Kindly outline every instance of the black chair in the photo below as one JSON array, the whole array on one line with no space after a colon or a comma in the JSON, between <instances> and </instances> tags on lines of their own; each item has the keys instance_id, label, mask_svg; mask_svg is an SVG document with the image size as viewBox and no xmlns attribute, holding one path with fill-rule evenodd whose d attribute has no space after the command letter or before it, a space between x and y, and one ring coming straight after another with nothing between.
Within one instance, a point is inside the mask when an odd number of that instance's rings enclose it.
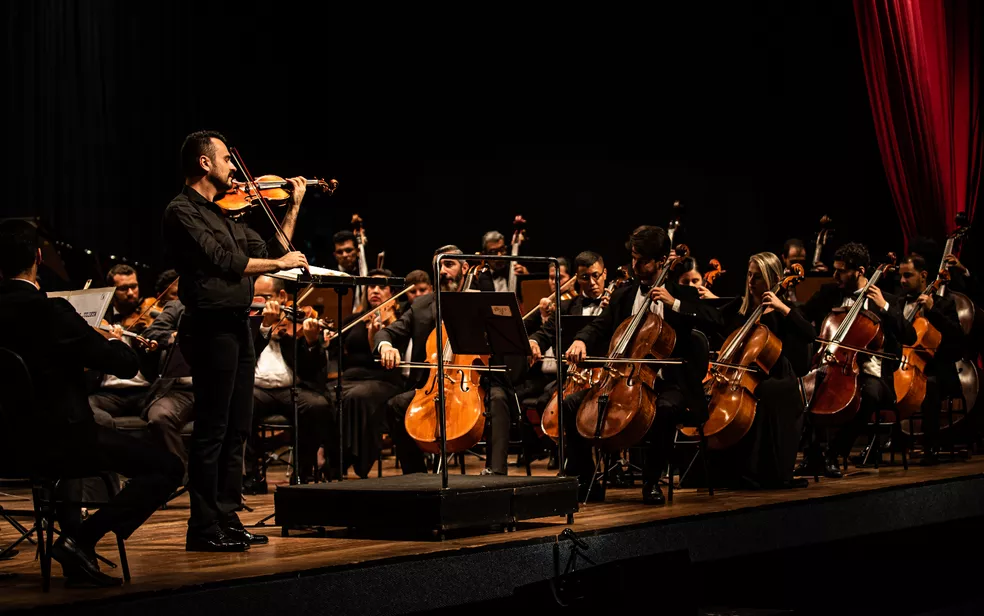
<instances>
[{"instance_id":1,"label":"black chair","mask_svg":"<svg viewBox=\"0 0 984 616\"><path fill-rule=\"evenodd\" d=\"M6 510L7 516L34 517L34 526L22 532L22 536L17 543L36 535L37 557L41 566L43 592L50 590L51 567L51 551L55 535L60 533L54 527L56 508L60 505L71 505L98 509L107 503L85 502L70 502L56 499L56 494L63 477L41 474L24 469L24 465L7 467L8 461L0 458L0 475L8 479L22 479L30 482L33 498L33 511ZM0 346L0 424L7 426L24 426L28 429L35 427L30 419L25 422L25 418L37 418L39 414L33 394L34 388L30 373L22 358L16 353ZM123 537L117 536L117 545L125 582L131 579ZM113 494L111 471L92 475L105 483L108 493ZM116 565L99 556L102 561L115 569ZM70 479L82 479L74 476Z\"/></svg>"}]
</instances>

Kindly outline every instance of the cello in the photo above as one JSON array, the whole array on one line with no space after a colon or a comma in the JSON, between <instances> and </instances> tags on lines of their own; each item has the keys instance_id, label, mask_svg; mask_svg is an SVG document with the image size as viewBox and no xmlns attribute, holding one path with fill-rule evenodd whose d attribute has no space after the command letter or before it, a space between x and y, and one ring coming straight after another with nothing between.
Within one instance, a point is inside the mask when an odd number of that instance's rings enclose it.
<instances>
[{"instance_id":1,"label":"cello","mask_svg":"<svg viewBox=\"0 0 984 616\"><path fill-rule=\"evenodd\" d=\"M459 367L464 365L487 366L487 358L483 356L453 354L448 336L443 332L445 342L442 350L437 348L437 328L428 337L426 345L427 363L434 365L423 387L418 388L406 412L405 425L408 434L424 452L440 454L440 423L435 400L439 394L439 378L446 379L444 404L446 423L446 453L457 453L471 448L481 440L485 426L485 392L479 383L480 373ZM483 265L470 269L461 288L470 289L477 268L483 270L487 266ZM454 367L445 367L444 373L439 375L436 367L438 351L442 353L446 364Z\"/></svg>"},{"instance_id":2,"label":"cello","mask_svg":"<svg viewBox=\"0 0 984 616\"><path fill-rule=\"evenodd\" d=\"M935 355L936 351L942 340L942 334L921 315L923 306L913 306L911 310L906 308L904 315L916 331L917 339L914 344L903 348L903 356L900 367L893 375L897 403L896 408L900 420L905 419L920 409L925 398L927 385L926 367ZM950 278L947 269L941 269L938 278L922 293L931 296Z\"/></svg>"},{"instance_id":3,"label":"cello","mask_svg":"<svg viewBox=\"0 0 984 616\"><path fill-rule=\"evenodd\" d=\"M813 389L808 408L816 421L827 425L845 423L857 413L860 405L860 392L858 387L859 365L857 359L858 353L891 359L898 358L879 352L884 343L884 336L879 319L874 312L864 309L868 291L884 273L893 268L894 264L883 264L876 269L861 291L858 300L846 311L837 308L824 319L818 341L824 346L815 356L813 370L804 378L807 389Z\"/></svg>"},{"instance_id":4,"label":"cello","mask_svg":"<svg viewBox=\"0 0 984 616\"><path fill-rule=\"evenodd\" d=\"M603 368L587 368L579 369L575 366L569 366L564 383L564 396L567 397L579 391L597 385L601 380L604 371ZM555 441L559 439L558 393L554 392L544 409L543 415L540 420L540 426L543 433ZM627 266L622 266L616 272L616 276L607 286L602 295L602 302L609 299L616 288L631 280Z\"/></svg>"},{"instance_id":5,"label":"cello","mask_svg":"<svg viewBox=\"0 0 984 616\"><path fill-rule=\"evenodd\" d=\"M711 380L705 387L705 392L710 394L709 415L703 427L703 432L711 449L725 449L738 443L750 429L755 418L757 405L755 390L779 359L782 349L782 340L767 327L759 322L766 308L761 302L758 307L750 314L744 325L730 334L710 370ZM786 291L804 279L805 273L801 265L793 263L794 275L788 276L776 283L770 291L776 294ZM698 430L691 428L682 428L681 432L691 437L698 436Z\"/></svg>"},{"instance_id":6,"label":"cello","mask_svg":"<svg viewBox=\"0 0 984 616\"><path fill-rule=\"evenodd\" d=\"M668 358L676 345L676 331L651 309L653 299L648 294L639 311L622 322L617 328L610 344L608 362L602 367L603 373L601 381L589 391L577 412L576 423L579 434L605 450L616 451L630 447L640 441L648 431L655 419L656 397L654 386L658 371L651 359L658 361ZM687 254L667 260L654 283L654 287L663 286L672 267Z\"/></svg>"}]
</instances>

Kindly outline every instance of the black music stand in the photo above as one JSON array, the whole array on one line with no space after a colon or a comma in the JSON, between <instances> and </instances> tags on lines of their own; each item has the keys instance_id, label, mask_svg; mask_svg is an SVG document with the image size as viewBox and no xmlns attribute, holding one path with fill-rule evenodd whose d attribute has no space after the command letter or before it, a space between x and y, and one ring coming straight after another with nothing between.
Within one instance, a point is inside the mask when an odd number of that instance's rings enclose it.
<instances>
[{"instance_id":1,"label":"black music stand","mask_svg":"<svg viewBox=\"0 0 984 616\"><path fill-rule=\"evenodd\" d=\"M515 293L509 292L485 292L481 293L449 293L443 296L444 308L443 320L452 349L456 354L475 355L530 355L530 347Z\"/></svg>"}]
</instances>

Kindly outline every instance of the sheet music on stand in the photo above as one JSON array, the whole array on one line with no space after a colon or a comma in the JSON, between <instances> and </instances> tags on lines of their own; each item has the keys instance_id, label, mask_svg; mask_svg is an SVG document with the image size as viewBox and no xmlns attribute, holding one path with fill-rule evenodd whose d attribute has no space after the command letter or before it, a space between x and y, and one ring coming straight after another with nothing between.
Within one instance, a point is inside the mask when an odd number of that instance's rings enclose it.
<instances>
[{"instance_id":1,"label":"sheet music on stand","mask_svg":"<svg viewBox=\"0 0 984 616\"><path fill-rule=\"evenodd\" d=\"M299 268L293 268L288 270L281 270L267 275L272 277L292 281L297 281L300 279L303 283L307 275ZM308 268L312 277L317 276L327 276L345 278L351 278L351 275L341 271L335 270L309 265Z\"/></svg>"},{"instance_id":2,"label":"sheet music on stand","mask_svg":"<svg viewBox=\"0 0 984 616\"><path fill-rule=\"evenodd\" d=\"M114 286L105 288L87 289L45 293L50 298L60 297L67 300L84 320L92 327L98 328L112 300L115 290Z\"/></svg>"}]
</instances>

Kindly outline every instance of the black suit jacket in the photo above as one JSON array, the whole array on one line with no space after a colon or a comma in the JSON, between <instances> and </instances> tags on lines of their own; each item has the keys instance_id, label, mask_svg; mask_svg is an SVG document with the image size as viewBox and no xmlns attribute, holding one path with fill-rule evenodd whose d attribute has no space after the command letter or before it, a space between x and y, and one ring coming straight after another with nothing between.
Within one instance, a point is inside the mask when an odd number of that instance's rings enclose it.
<instances>
[{"instance_id":1,"label":"black suit jacket","mask_svg":"<svg viewBox=\"0 0 984 616\"><path fill-rule=\"evenodd\" d=\"M31 374L40 418L12 416L12 421L24 420L21 426L5 425L0 433L14 435L19 440L43 446L57 446L62 442L82 440L94 433L95 424L87 396L84 369L89 368L124 378L132 378L138 371L139 363L135 352L125 343L106 339L82 319L69 302L60 298L49 298L27 281L11 280L0 283L0 322L21 324L0 328L0 345L19 354L24 360Z\"/></svg>"},{"instance_id":2,"label":"black suit jacket","mask_svg":"<svg viewBox=\"0 0 984 616\"><path fill-rule=\"evenodd\" d=\"M409 309L405 312L393 323L377 332L374 339L375 346L374 353L378 355L379 345L384 341L389 343L396 349L406 349L407 344L412 340L413 344L411 358L412 362L423 362L427 360L426 347L427 339L436 327L436 294L431 294L419 297L412 302ZM428 371L423 369L413 369L410 373L410 384L414 389L423 386L426 382Z\"/></svg>"},{"instance_id":3,"label":"black suit jacket","mask_svg":"<svg viewBox=\"0 0 984 616\"><path fill-rule=\"evenodd\" d=\"M687 361L683 366L668 366L663 368L664 380L678 385L686 396L688 407L699 416L708 410L703 394L701 382L706 373L706 357L697 357L691 336L693 330L697 329L710 337L722 328L723 322L720 312L706 302L702 302L695 287L681 286L671 282L665 285L672 296L680 301L680 311L674 311L668 306L664 307L664 321L673 328L676 334L676 345L672 355ZM589 350L609 344L618 326L632 315L632 310L639 288L638 281L622 286L613 293L608 307L578 333L575 339L584 342Z\"/></svg>"}]
</instances>

